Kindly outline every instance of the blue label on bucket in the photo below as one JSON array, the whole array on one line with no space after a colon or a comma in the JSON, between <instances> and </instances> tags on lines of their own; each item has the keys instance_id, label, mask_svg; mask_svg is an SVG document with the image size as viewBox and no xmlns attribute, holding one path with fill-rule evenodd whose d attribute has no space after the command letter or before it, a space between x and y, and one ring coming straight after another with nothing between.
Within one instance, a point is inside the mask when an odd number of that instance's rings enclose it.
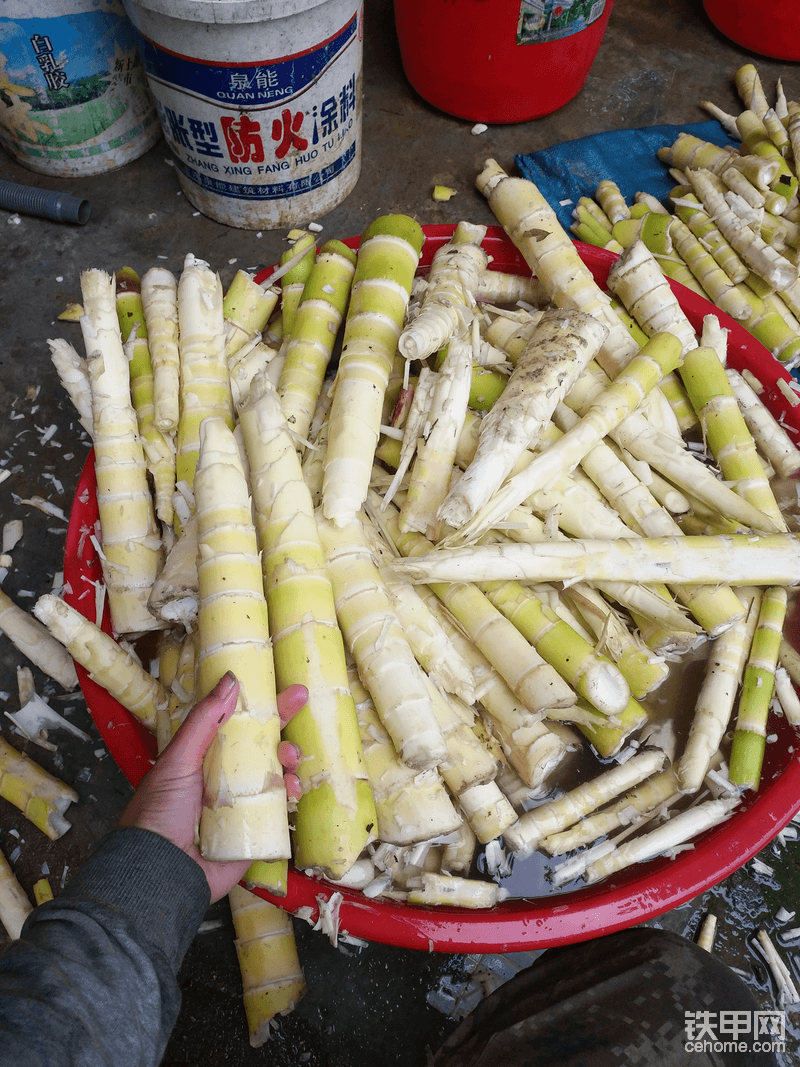
<instances>
[{"instance_id":1,"label":"blue label on bucket","mask_svg":"<svg viewBox=\"0 0 800 1067\"><path fill-rule=\"evenodd\" d=\"M302 53L256 63L212 63L168 51L139 35L139 46L148 75L155 80L177 87L197 98L248 111L272 107L289 101L301 94L319 78L356 36L358 19L355 15L341 31L315 48Z\"/></svg>"},{"instance_id":2,"label":"blue label on bucket","mask_svg":"<svg viewBox=\"0 0 800 1067\"><path fill-rule=\"evenodd\" d=\"M321 169L306 175L283 182L275 182L252 184L239 184L216 177L206 172L197 170L179 161L178 166L188 178L203 188L218 195L246 200L259 200L270 201L294 197L320 188L337 178L355 158L356 145L352 144L341 156ZM262 166L247 167L248 174L256 175L268 169Z\"/></svg>"},{"instance_id":3,"label":"blue label on bucket","mask_svg":"<svg viewBox=\"0 0 800 1067\"><path fill-rule=\"evenodd\" d=\"M583 30L602 15L605 7L605 0L521 0L517 36L517 44L540 43L557 40Z\"/></svg>"}]
</instances>

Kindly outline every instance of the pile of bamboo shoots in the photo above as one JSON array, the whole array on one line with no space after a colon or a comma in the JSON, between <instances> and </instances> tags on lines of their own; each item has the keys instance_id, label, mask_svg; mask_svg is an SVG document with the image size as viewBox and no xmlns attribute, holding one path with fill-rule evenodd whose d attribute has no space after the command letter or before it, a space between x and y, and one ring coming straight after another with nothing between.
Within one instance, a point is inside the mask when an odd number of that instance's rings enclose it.
<instances>
[{"instance_id":1,"label":"pile of bamboo shoots","mask_svg":"<svg viewBox=\"0 0 800 1067\"><path fill-rule=\"evenodd\" d=\"M182 273L87 270L82 276L84 356L63 340L50 342L54 361L94 441L100 532L97 542L116 639L100 631L93 596L74 607L48 593L33 610L82 666L165 745L189 707L229 668L240 680L240 704L208 753L200 846L208 858L251 860L246 883L284 893L287 861L372 897L489 908L505 895L497 881L474 876L476 851L484 848L494 870L536 851L564 858L553 875L555 885L596 881L631 864L686 848L697 835L730 817L745 790L758 789L771 709L800 725L799 656L781 636L792 587L800 580L797 505L778 504L774 488L800 468L797 444L726 365L726 332L710 314L697 338L644 243L634 241L601 291L537 188L488 160L476 183L534 276L521 278L490 269L484 227L462 222L420 273L423 230L407 216L381 216L366 229L356 252L335 239L316 248L311 234L295 233L281 266L261 285L241 271L225 294L211 266L188 254ZM289 959L290 996L273 968L254 972L262 952L252 898L233 897L253 1039L260 1044L271 1015L292 1005L303 985L296 958ZM691 731L658 710L657 689L704 642L709 654ZM288 817L277 749L282 737L301 747L303 796ZM275 693L293 682L308 686L309 703L281 733ZM570 783L562 775L581 749L594 755L594 772ZM136 641L158 634L156 670L136 658ZM335 376L326 373L339 343Z\"/></svg>"},{"instance_id":2,"label":"pile of bamboo shoots","mask_svg":"<svg viewBox=\"0 0 800 1067\"><path fill-rule=\"evenodd\" d=\"M581 198L574 208L572 232L583 241L620 253L640 240L655 257L664 274L698 293L742 324L780 360L794 367L800 359L800 287L796 255L800 238L800 202L797 195L800 170L800 101L788 100L778 79L773 103L769 102L756 67L747 63L735 72L736 86L744 108L738 115L730 115L708 100L703 105L741 147L720 147L685 133L657 153L676 183L665 205L645 190L635 195L633 204L627 204L612 179L600 182L593 198Z\"/></svg>"}]
</instances>

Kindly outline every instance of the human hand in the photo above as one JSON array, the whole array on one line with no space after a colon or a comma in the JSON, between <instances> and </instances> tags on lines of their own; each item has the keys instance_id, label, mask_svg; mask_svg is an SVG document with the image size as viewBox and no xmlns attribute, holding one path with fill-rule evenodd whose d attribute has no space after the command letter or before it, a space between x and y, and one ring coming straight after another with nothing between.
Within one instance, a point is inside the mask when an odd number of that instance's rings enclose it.
<instances>
[{"instance_id":1,"label":"human hand","mask_svg":"<svg viewBox=\"0 0 800 1067\"><path fill-rule=\"evenodd\" d=\"M239 682L229 671L211 692L194 706L156 762L142 780L119 820L119 825L150 830L168 839L198 863L203 870L209 885L212 903L221 898L242 878L251 861L218 862L205 859L201 854L195 839L203 802L203 759L219 727L230 718L236 706ZM295 745L283 741L278 748L279 759L285 769L284 780L289 801L299 799L302 789L296 770L301 754ZM282 727L303 707L309 697L305 685L291 685L278 695L278 708Z\"/></svg>"}]
</instances>

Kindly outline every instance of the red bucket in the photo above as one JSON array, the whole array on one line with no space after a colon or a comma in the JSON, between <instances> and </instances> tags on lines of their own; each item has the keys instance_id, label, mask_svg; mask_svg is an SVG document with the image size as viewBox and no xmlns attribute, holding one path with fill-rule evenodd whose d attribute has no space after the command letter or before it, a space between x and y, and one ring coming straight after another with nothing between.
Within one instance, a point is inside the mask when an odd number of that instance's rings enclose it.
<instances>
[{"instance_id":1,"label":"red bucket","mask_svg":"<svg viewBox=\"0 0 800 1067\"><path fill-rule=\"evenodd\" d=\"M708 17L717 29L736 44L761 55L778 59L796 61L800 60L800 6L796 0L772 0L768 4L757 0L703 0L703 6Z\"/></svg>"},{"instance_id":2,"label":"red bucket","mask_svg":"<svg viewBox=\"0 0 800 1067\"><path fill-rule=\"evenodd\" d=\"M432 105L459 118L488 123L512 123L534 119L553 112L571 100L583 87L604 35L614 0L394 0L396 26L405 74L416 91Z\"/></svg>"}]
</instances>

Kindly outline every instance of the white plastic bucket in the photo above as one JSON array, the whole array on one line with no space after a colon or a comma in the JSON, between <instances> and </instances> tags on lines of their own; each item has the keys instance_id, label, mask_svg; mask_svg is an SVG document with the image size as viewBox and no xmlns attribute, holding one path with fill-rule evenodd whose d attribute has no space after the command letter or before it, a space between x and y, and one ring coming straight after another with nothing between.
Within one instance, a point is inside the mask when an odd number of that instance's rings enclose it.
<instances>
[{"instance_id":1,"label":"white plastic bucket","mask_svg":"<svg viewBox=\"0 0 800 1067\"><path fill-rule=\"evenodd\" d=\"M230 226L248 229L273 229L301 225L338 205L352 191L360 172L363 10L361 0L125 0L166 138L174 154L181 188L191 203L208 216Z\"/></svg>"},{"instance_id":2,"label":"white plastic bucket","mask_svg":"<svg viewBox=\"0 0 800 1067\"><path fill-rule=\"evenodd\" d=\"M15 160L32 171L64 177L78 177L109 171L138 157L157 142L161 132L134 39L134 32L120 0L0 0L0 143Z\"/></svg>"}]
</instances>

